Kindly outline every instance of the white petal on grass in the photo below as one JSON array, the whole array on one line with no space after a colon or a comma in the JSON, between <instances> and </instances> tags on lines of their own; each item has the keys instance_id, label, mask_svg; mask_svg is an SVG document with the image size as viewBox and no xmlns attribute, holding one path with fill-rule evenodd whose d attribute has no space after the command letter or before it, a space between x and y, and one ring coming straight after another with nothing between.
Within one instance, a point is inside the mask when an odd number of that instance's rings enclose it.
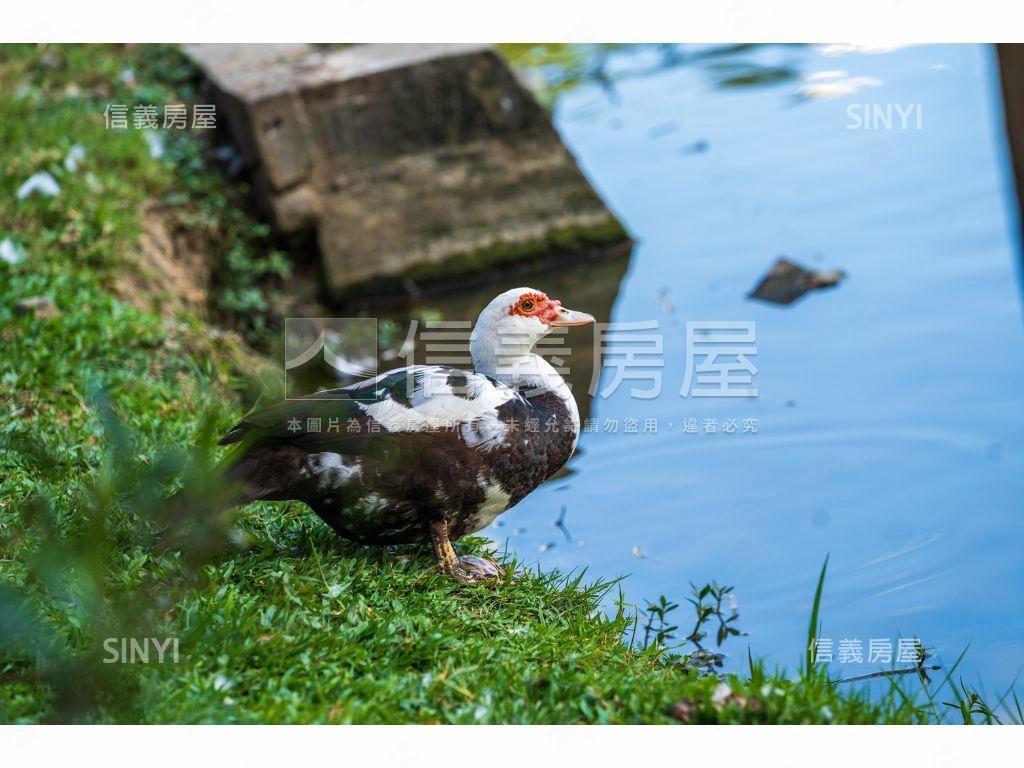
<instances>
[{"instance_id":1,"label":"white petal on grass","mask_svg":"<svg viewBox=\"0 0 1024 768\"><path fill-rule=\"evenodd\" d=\"M732 694L731 688L728 684L723 682L716 687L711 699L712 704L716 706L721 706L727 701Z\"/></svg>"},{"instance_id":2,"label":"white petal on grass","mask_svg":"<svg viewBox=\"0 0 1024 768\"><path fill-rule=\"evenodd\" d=\"M63 164L66 171L73 173L77 172L79 163L84 159L87 154L85 148L80 145L76 144L69 150Z\"/></svg>"},{"instance_id":3,"label":"white petal on grass","mask_svg":"<svg viewBox=\"0 0 1024 768\"><path fill-rule=\"evenodd\" d=\"M162 137L155 132L147 131L145 134L146 141L148 146L150 156L155 159L158 159L162 157L164 153L164 143Z\"/></svg>"},{"instance_id":4,"label":"white petal on grass","mask_svg":"<svg viewBox=\"0 0 1024 768\"><path fill-rule=\"evenodd\" d=\"M26 180L19 188L17 192L17 200L23 200L32 195L37 193L50 197L57 196L60 192L60 186L51 174L45 172L41 172L33 175Z\"/></svg>"},{"instance_id":5,"label":"white petal on grass","mask_svg":"<svg viewBox=\"0 0 1024 768\"><path fill-rule=\"evenodd\" d=\"M30 99L34 101L39 101L40 91L36 86L29 83L21 83L13 90L13 98L20 100Z\"/></svg>"},{"instance_id":6,"label":"white petal on grass","mask_svg":"<svg viewBox=\"0 0 1024 768\"><path fill-rule=\"evenodd\" d=\"M0 242L0 259L10 265L15 265L21 262L24 258L25 254L24 250L13 242L10 238L6 238Z\"/></svg>"},{"instance_id":7,"label":"white petal on grass","mask_svg":"<svg viewBox=\"0 0 1024 768\"><path fill-rule=\"evenodd\" d=\"M214 677L213 686L215 691L225 691L233 687L234 682L231 679L219 674Z\"/></svg>"}]
</instances>

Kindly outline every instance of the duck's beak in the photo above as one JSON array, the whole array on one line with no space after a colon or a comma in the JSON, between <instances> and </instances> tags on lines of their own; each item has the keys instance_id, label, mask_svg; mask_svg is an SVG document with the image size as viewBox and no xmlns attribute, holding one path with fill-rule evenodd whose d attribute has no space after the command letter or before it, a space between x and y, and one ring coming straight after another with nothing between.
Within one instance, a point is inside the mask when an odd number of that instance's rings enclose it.
<instances>
[{"instance_id":1,"label":"duck's beak","mask_svg":"<svg viewBox=\"0 0 1024 768\"><path fill-rule=\"evenodd\" d=\"M578 326L590 323L595 322L595 318L591 315L587 313L573 310L563 307L558 307L557 312L557 317L547 324L553 327L572 326Z\"/></svg>"}]
</instances>

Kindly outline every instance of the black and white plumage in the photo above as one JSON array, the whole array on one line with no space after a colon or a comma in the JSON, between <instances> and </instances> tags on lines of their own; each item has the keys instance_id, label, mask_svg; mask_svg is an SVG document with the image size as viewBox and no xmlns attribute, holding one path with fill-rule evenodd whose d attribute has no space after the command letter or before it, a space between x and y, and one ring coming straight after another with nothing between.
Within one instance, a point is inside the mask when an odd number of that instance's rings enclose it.
<instances>
[{"instance_id":1,"label":"black and white plumage","mask_svg":"<svg viewBox=\"0 0 1024 768\"><path fill-rule=\"evenodd\" d=\"M566 383L548 363L530 350L553 327L593 322L593 316L567 309L537 290L520 287L497 296L481 313L470 340L475 372L440 366L420 365L394 370L354 385L317 394L317 400L292 400L248 415L223 438L222 444L240 444L228 461L228 474L241 488L238 501L296 499L307 504L340 535L360 543L393 544L432 540L441 569L467 581L498 574L497 567L479 558L457 558L449 540L479 531L565 465L576 447L580 426L578 408Z\"/></svg>"}]
</instances>

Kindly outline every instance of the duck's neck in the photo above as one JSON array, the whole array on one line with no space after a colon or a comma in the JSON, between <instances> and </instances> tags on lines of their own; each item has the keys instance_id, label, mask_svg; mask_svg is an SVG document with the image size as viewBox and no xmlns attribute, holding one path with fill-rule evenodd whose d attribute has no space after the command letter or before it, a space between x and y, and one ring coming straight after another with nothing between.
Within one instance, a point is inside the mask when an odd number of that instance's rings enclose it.
<instances>
[{"instance_id":1,"label":"duck's neck","mask_svg":"<svg viewBox=\"0 0 1024 768\"><path fill-rule=\"evenodd\" d=\"M517 390L525 396L529 397L544 392L549 392L557 396L564 404L577 435L579 434L580 421L578 408L570 388L564 379L548 362L538 355L530 353L500 358L493 354L478 354L475 348L473 354L474 366L477 372L487 375Z\"/></svg>"},{"instance_id":2,"label":"duck's neck","mask_svg":"<svg viewBox=\"0 0 1024 768\"><path fill-rule=\"evenodd\" d=\"M475 370L510 386L521 389L525 388L532 389L556 390L567 386L564 380L554 368L541 356L529 352L513 356L484 355L472 354Z\"/></svg>"}]
</instances>

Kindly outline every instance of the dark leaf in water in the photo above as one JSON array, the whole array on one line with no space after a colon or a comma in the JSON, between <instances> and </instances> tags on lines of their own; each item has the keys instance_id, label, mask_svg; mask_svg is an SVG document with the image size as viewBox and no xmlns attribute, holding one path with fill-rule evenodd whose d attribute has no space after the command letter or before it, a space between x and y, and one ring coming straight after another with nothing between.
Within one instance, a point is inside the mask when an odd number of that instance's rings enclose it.
<instances>
[{"instance_id":1,"label":"dark leaf in water","mask_svg":"<svg viewBox=\"0 0 1024 768\"><path fill-rule=\"evenodd\" d=\"M838 270L820 272L810 270L783 257L779 257L754 290L749 293L747 297L785 306L791 304L810 291L835 286L845 278L845 272Z\"/></svg>"}]
</instances>

